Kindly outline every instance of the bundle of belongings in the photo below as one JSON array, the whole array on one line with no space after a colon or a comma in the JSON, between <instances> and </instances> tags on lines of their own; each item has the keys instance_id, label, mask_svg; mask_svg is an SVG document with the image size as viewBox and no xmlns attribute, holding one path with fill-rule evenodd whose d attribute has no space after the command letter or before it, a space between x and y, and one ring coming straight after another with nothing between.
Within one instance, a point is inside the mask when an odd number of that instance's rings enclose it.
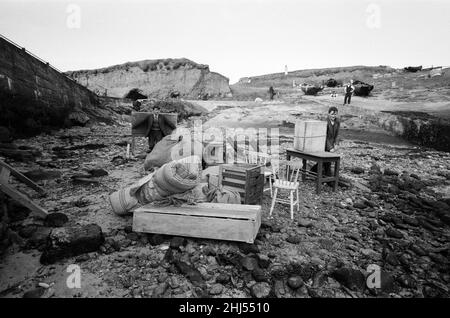
<instances>
[{"instance_id":1,"label":"bundle of belongings","mask_svg":"<svg viewBox=\"0 0 450 318\"><path fill-rule=\"evenodd\" d=\"M205 183L201 182L202 178L201 158L197 156L189 156L187 157L165 163L160 167L153 166L153 172L132 185L112 193L109 197L111 206L114 212L119 215L125 215L140 206L151 203L161 205L180 205L183 203L194 204L200 202L235 203L240 205L241 199L239 193L230 189L223 188L219 186L215 187L210 185L208 181ZM161 163L165 161L168 157L164 159L159 158Z\"/></svg>"}]
</instances>

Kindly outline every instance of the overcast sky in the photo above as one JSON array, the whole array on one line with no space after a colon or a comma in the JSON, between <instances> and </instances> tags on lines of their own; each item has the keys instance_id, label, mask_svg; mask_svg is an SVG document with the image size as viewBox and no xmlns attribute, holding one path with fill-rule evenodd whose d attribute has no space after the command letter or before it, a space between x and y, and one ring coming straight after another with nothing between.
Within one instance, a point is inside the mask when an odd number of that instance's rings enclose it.
<instances>
[{"instance_id":1,"label":"overcast sky","mask_svg":"<svg viewBox=\"0 0 450 318\"><path fill-rule=\"evenodd\" d=\"M0 0L0 33L63 71L99 68L131 61L148 59L185 57L199 63L208 64L211 70L229 77L232 84L241 77L285 71L285 64L290 72L299 69L359 65L389 65L395 67L413 66L450 65L450 0L388 0L384 1L344 0L307 0L167 0L132 1L81 0L65 1L34 0Z\"/></svg>"}]
</instances>

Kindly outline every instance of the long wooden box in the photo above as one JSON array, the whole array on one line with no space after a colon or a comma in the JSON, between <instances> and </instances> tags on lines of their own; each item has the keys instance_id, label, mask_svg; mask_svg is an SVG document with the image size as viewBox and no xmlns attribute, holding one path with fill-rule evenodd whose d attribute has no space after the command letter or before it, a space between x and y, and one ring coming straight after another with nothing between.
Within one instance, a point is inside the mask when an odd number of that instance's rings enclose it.
<instances>
[{"instance_id":1,"label":"long wooden box","mask_svg":"<svg viewBox=\"0 0 450 318\"><path fill-rule=\"evenodd\" d=\"M221 240L240 241L249 243L253 243L259 230L261 222L261 206L253 205L224 204L218 203L200 203L196 205L183 205L179 207L171 206L160 207L149 204L135 210L133 218L133 231L140 232L172 235Z\"/></svg>"},{"instance_id":2,"label":"long wooden box","mask_svg":"<svg viewBox=\"0 0 450 318\"><path fill-rule=\"evenodd\" d=\"M295 128L294 143L294 148L301 151L308 152L323 152L325 149L326 136L327 128L327 121L309 120L300 120L296 122Z\"/></svg>"},{"instance_id":3,"label":"long wooden box","mask_svg":"<svg viewBox=\"0 0 450 318\"><path fill-rule=\"evenodd\" d=\"M262 172L262 166L258 165L242 163L238 163L236 164L228 164L220 166L220 172L219 179L222 186L238 191L241 196L241 203L250 205L252 204L261 205L262 201L265 180L264 175Z\"/></svg>"}]
</instances>

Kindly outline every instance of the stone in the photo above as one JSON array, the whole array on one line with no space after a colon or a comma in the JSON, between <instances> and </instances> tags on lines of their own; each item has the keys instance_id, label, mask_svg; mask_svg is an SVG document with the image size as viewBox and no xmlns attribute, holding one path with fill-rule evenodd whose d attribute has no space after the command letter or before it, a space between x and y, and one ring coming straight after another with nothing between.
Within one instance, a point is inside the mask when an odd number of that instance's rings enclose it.
<instances>
[{"instance_id":1,"label":"stone","mask_svg":"<svg viewBox=\"0 0 450 318\"><path fill-rule=\"evenodd\" d=\"M32 290L28 291L24 293L22 298L41 298L44 294L46 289L42 287L39 287Z\"/></svg>"},{"instance_id":2,"label":"stone","mask_svg":"<svg viewBox=\"0 0 450 318\"><path fill-rule=\"evenodd\" d=\"M390 237L399 239L403 238L403 234L399 231L391 227L388 227L385 231L386 235Z\"/></svg>"},{"instance_id":3,"label":"stone","mask_svg":"<svg viewBox=\"0 0 450 318\"><path fill-rule=\"evenodd\" d=\"M34 247L38 248L43 246L47 244L47 241L52 229L47 227L38 227L36 231L34 231L28 241L28 245L33 248Z\"/></svg>"},{"instance_id":4,"label":"stone","mask_svg":"<svg viewBox=\"0 0 450 318\"><path fill-rule=\"evenodd\" d=\"M303 286L304 284L304 283L303 279L299 276L292 276L288 279L287 283L289 287L295 290Z\"/></svg>"},{"instance_id":5,"label":"stone","mask_svg":"<svg viewBox=\"0 0 450 318\"><path fill-rule=\"evenodd\" d=\"M360 167L353 167L349 170L353 173L356 174L361 174L365 173L365 172L364 168Z\"/></svg>"},{"instance_id":6,"label":"stone","mask_svg":"<svg viewBox=\"0 0 450 318\"><path fill-rule=\"evenodd\" d=\"M162 235L158 234L154 234L149 237L149 243L154 246L160 245L164 243L165 241L164 237Z\"/></svg>"},{"instance_id":7,"label":"stone","mask_svg":"<svg viewBox=\"0 0 450 318\"><path fill-rule=\"evenodd\" d=\"M359 199L355 202L354 201L353 207L359 209L365 209L367 206L366 201Z\"/></svg>"},{"instance_id":8,"label":"stone","mask_svg":"<svg viewBox=\"0 0 450 318\"><path fill-rule=\"evenodd\" d=\"M62 175L61 171L55 170L50 170L36 169L38 170L33 170L25 172L24 175L30 179L35 182L38 182L44 180L48 180L57 179L62 177Z\"/></svg>"},{"instance_id":9,"label":"stone","mask_svg":"<svg viewBox=\"0 0 450 318\"><path fill-rule=\"evenodd\" d=\"M396 253L388 253L386 257L386 262L393 266L397 266L399 265L399 261L396 255L394 254Z\"/></svg>"},{"instance_id":10,"label":"stone","mask_svg":"<svg viewBox=\"0 0 450 318\"><path fill-rule=\"evenodd\" d=\"M44 224L49 227L61 227L68 222L69 219L68 218L64 213L56 212L57 213L52 213L48 214L45 220Z\"/></svg>"},{"instance_id":11,"label":"stone","mask_svg":"<svg viewBox=\"0 0 450 318\"><path fill-rule=\"evenodd\" d=\"M202 250L203 253L207 256L214 256L216 255L216 251L210 246L205 246Z\"/></svg>"},{"instance_id":12,"label":"stone","mask_svg":"<svg viewBox=\"0 0 450 318\"><path fill-rule=\"evenodd\" d=\"M299 218L297 222L298 226L303 227L304 227L308 228L313 226L313 223L312 222L308 220L303 218Z\"/></svg>"},{"instance_id":13,"label":"stone","mask_svg":"<svg viewBox=\"0 0 450 318\"><path fill-rule=\"evenodd\" d=\"M245 254L253 253L255 254L259 253L259 249L257 245L253 244L245 243L240 243L239 246L240 251Z\"/></svg>"},{"instance_id":14,"label":"stone","mask_svg":"<svg viewBox=\"0 0 450 318\"><path fill-rule=\"evenodd\" d=\"M351 268L347 268L343 267L332 272L330 275L340 283L351 290L356 291L364 291L366 284L366 280L364 274L359 270Z\"/></svg>"},{"instance_id":15,"label":"stone","mask_svg":"<svg viewBox=\"0 0 450 318\"><path fill-rule=\"evenodd\" d=\"M54 228L48 237L47 244L39 261L43 264L51 264L66 257L76 256L85 253L97 251L103 243L104 239L101 227L96 224L90 224L83 226L78 226L58 228Z\"/></svg>"},{"instance_id":16,"label":"stone","mask_svg":"<svg viewBox=\"0 0 450 318\"><path fill-rule=\"evenodd\" d=\"M258 261L259 267L264 269L268 268L271 262L269 256L261 254L258 254L257 257L258 257Z\"/></svg>"},{"instance_id":17,"label":"stone","mask_svg":"<svg viewBox=\"0 0 450 318\"><path fill-rule=\"evenodd\" d=\"M153 290L152 294L152 298L162 298L168 289L169 285L165 282L160 284Z\"/></svg>"},{"instance_id":18,"label":"stone","mask_svg":"<svg viewBox=\"0 0 450 318\"><path fill-rule=\"evenodd\" d=\"M25 238L29 238L37 231L38 227L39 226L33 225L29 225L22 227L18 232L21 237ZM3 236L1 234L1 229L0 232L0 240ZM1 225L0 223L0 227L4 224L2 223ZM4 226L6 227L6 223Z\"/></svg>"},{"instance_id":19,"label":"stone","mask_svg":"<svg viewBox=\"0 0 450 318\"><path fill-rule=\"evenodd\" d=\"M228 274L223 273L219 274L216 278L216 283L222 284L226 284L230 282L230 276Z\"/></svg>"},{"instance_id":20,"label":"stone","mask_svg":"<svg viewBox=\"0 0 450 318\"><path fill-rule=\"evenodd\" d=\"M259 268L254 268L252 272L252 275L256 282L267 282L270 278L268 274L263 270Z\"/></svg>"},{"instance_id":21,"label":"stone","mask_svg":"<svg viewBox=\"0 0 450 318\"><path fill-rule=\"evenodd\" d=\"M184 275L189 279L194 286L203 286L205 283L204 279L202 275L199 270L182 261L175 260L174 263L177 269Z\"/></svg>"},{"instance_id":22,"label":"stone","mask_svg":"<svg viewBox=\"0 0 450 318\"><path fill-rule=\"evenodd\" d=\"M215 284L210 288L209 294L210 293L212 295L218 295L222 293L224 286L219 283Z\"/></svg>"},{"instance_id":23,"label":"stone","mask_svg":"<svg viewBox=\"0 0 450 318\"><path fill-rule=\"evenodd\" d=\"M92 170L88 170L88 173L93 177L98 177L107 176L108 174L108 172L103 169L90 169Z\"/></svg>"},{"instance_id":24,"label":"stone","mask_svg":"<svg viewBox=\"0 0 450 318\"><path fill-rule=\"evenodd\" d=\"M399 171L398 173L397 171L387 168L385 169L383 174L387 176L397 176L399 175Z\"/></svg>"},{"instance_id":25,"label":"stone","mask_svg":"<svg viewBox=\"0 0 450 318\"><path fill-rule=\"evenodd\" d=\"M245 270L252 271L256 268L258 267L258 260L255 258L246 256L241 258L241 265Z\"/></svg>"},{"instance_id":26,"label":"stone","mask_svg":"<svg viewBox=\"0 0 450 318\"><path fill-rule=\"evenodd\" d=\"M252 297L257 298L268 298L270 294L271 290L271 286L266 282L261 282L253 285L250 290L251 294Z\"/></svg>"},{"instance_id":27,"label":"stone","mask_svg":"<svg viewBox=\"0 0 450 318\"><path fill-rule=\"evenodd\" d=\"M302 238L300 236L296 235L291 235L287 237L286 241L292 244L298 244L302 242Z\"/></svg>"},{"instance_id":28,"label":"stone","mask_svg":"<svg viewBox=\"0 0 450 318\"><path fill-rule=\"evenodd\" d=\"M182 237L173 237L170 242L170 248L175 249L180 249L181 246L185 246L187 243L186 239Z\"/></svg>"},{"instance_id":29,"label":"stone","mask_svg":"<svg viewBox=\"0 0 450 318\"><path fill-rule=\"evenodd\" d=\"M413 243L410 247L411 252L412 251L419 256L426 256L427 254L427 252L419 246L414 244Z\"/></svg>"}]
</instances>

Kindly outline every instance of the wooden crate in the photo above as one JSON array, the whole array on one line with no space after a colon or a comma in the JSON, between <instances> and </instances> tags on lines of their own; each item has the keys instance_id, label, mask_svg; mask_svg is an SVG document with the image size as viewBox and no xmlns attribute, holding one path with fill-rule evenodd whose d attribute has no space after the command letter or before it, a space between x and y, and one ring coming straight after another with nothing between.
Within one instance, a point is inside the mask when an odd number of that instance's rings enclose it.
<instances>
[{"instance_id":1,"label":"wooden crate","mask_svg":"<svg viewBox=\"0 0 450 318\"><path fill-rule=\"evenodd\" d=\"M327 129L327 121L309 120L297 120L295 127L294 142L294 148L301 151L308 152L322 152L325 150L325 146Z\"/></svg>"},{"instance_id":2,"label":"wooden crate","mask_svg":"<svg viewBox=\"0 0 450 318\"><path fill-rule=\"evenodd\" d=\"M264 176L261 170L263 166L243 163L238 163L236 164L232 164L222 165L220 168L219 180L221 185L227 188L238 191L241 196L241 202L244 204L255 204L260 205L262 202L263 192L265 180Z\"/></svg>"},{"instance_id":3,"label":"wooden crate","mask_svg":"<svg viewBox=\"0 0 450 318\"><path fill-rule=\"evenodd\" d=\"M196 205L183 205L179 207L171 206L160 207L149 204L135 210L133 218L133 231L138 232L152 233L222 240L239 241L253 243L261 225L261 206L253 205L224 204L218 203L200 203Z\"/></svg>"}]
</instances>

